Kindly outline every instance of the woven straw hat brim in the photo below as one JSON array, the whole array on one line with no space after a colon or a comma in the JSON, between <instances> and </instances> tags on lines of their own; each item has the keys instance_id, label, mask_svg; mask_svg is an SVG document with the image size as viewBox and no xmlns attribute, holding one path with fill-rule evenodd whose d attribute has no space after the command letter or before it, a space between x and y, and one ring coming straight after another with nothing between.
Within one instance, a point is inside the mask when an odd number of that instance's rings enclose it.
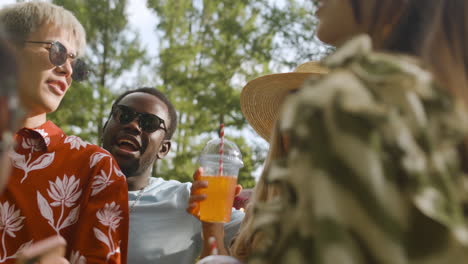
<instances>
[{"instance_id":1,"label":"woven straw hat brim","mask_svg":"<svg viewBox=\"0 0 468 264\"><path fill-rule=\"evenodd\" d=\"M269 142L273 126L277 118L281 105L286 97L291 91L299 89L307 78L313 75L321 75L317 73L305 72L290 72L288 73L281 73L262 76L251 81L243 88L240 98L241 110L249 123L259 135Z\"/></svg>"}]
</instances>

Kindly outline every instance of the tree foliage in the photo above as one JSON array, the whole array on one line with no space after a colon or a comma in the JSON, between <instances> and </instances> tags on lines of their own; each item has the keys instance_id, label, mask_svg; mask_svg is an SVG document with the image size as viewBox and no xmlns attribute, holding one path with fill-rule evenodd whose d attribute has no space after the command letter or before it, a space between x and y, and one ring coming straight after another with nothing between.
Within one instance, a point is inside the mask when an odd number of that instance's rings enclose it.
<instances>
[{"instance_id":1,"label":"tree foliage","mask_svg":"<svg viewBox=\"0 0 468 264\"><path fill-rule=\"evenodd\" d=\"M121 76L151 62L153 70L146 74L155 87L165 93L174 104L178 113L178 128L173 139L173 147L169 156L154 166L153 175L188 182L197 166L197 158L204 144L211 138L216 136L220 123L224 123L226 127L226 136L238 145L243 154L245 166L240 172L239 181L244 187L251 187L255 184L252 173L260 168L268 150L245 136L248 125L241 113L239 101L241 88L250 79L282 69L287 71L306 61L319 59L327 50L315 39L314 1L294 0L284 0L279 4L272 0L147 0L147 6L158 20L154 33L160 42L152 46L158 49L155 56L151 57L140 45L139 36L129 28L126 0L53 0L53 2L73 11L87 31L88 48L86 59L92 70L90 80L83 83L74 83L57 112L50 117L68 133L77 134L87 140L99 144L103 124L110 110L110 105L116 94L123 92ZM126 81L133 88L137 87L139 79Z\"/></svg>"},{"instance_id":2,"label":"tree foliage","mask_svg":"<svg viewBox=\"0 0 468 264\"><path fill-rule=\"evenodd\" d=\"M59 124L68 133L76 134L92 142L100 144L102 129L115 93L121 92L123 87L114 87L123 73L132 70L135 65L148 63L145 57L146 53L140 46L139 36L129 28L126 12L127 0L121 0L53 0L54 3L73 11L86 30L88 46L86 61L90 67L91 73L88 81L83 83L73 83L72 87L65 97L58 111L51 115L52 119Z\"/></svg>"},{"instance_id":3,"label":"tree foliage","mask_svg":"<svg viewBox=\"0 0 468 264\"><path fill-rule=\"evenodd\" d=\"M269 73L274 64L286 66L293 65L315 58L324 51L303 49L307 46L315 46L313 12L315 7L312 3L292 0L285 1L285 6L278 6L267 0L244 0L240 1L222 0L147 0L148 7L153 10L159 19L156 32L159 37L159 63L157 67L162 84L158 87L168 94L175 104L179 114L178 129L176 140L175 158L163 164L165 178L189 179L196 166L196 159L202 147L200 139L212 132L216 131L220 123L224 123L228 128L241 130L247 126L240 110L239 98L241 89L247 80ZM261 166L267 150L252 149L240 135L235 139L243 153L246 166L241 172L240 181L247 187L253 186L252 171ZM300 62L298 57L303 57Z\"/></svg>"}]
</instances>

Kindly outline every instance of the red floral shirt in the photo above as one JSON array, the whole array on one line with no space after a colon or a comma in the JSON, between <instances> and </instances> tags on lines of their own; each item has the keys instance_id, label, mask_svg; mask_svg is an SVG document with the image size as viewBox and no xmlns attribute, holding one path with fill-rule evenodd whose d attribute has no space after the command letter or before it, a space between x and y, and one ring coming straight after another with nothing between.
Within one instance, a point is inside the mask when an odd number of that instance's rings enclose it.
<instances>
[{"instance_id":1,"label":"red floral shirt","mask_svg":"<svg viewBox=\"0 0 468 264\"><path fill-rule=\"evenodd\" d=\"M60 128L49 121L37 129L22 129L16 135L17 146L11 157L13 167L7 188L0 198L0 263L14 263L15 253L32 243L53 235L59 234L67 240L67 257L72 264L109 263L126 263L128 234L128 191L125 177L109 153L97 146L90 144L75 136L66 136Z\"/></svg>"}]
</instances>

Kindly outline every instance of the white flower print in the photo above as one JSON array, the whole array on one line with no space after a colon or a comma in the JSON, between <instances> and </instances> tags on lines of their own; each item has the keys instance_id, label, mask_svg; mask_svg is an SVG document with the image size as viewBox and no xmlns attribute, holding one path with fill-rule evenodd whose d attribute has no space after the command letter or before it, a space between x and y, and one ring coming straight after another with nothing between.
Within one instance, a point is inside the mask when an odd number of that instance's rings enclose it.
<instances>
[{"instance_id":1,"label":"white flower print","mask_svg":"<svg viewBox=\"0 0 468 264\"><path fill-rule=\"evenodd\" d=\"M117 205L114 201L110 204L105 203L105 207L97 212L97 217L101 223L105 226L109 226L114 232L117 227L118 227L122 218L124 218L119 215L123 212L120 209L120 205Z\"/></svg>"},{"instance_id":2,"label":"white flower print","mask_svg":"<svg viewBox=\"0 0 468 264\"><path fill-rule=\"evenodd\" d=\"M125 176L121 170L115 166L114 165L114 170L117 176L122 177L126 178L125 177Z\"/></svg>"},{"instance_id":3,"label":"white flower print","mask_svg":"<svg viewBox=\"0 0 468 264\"><path fill-rule=\"evenodd\" d=\"M80 206L79 205L72 209L70 211L67 217L62 221L65 211L65 207L70 208L74 206L76 202L80 197L82 192L79 188L80 184L80 180L75 179L75 176L68 177L64 175L63 179L56 178L55 182L49 181L49 189L47 189L47 193L54 202L50 203L43 197L39 191L37 191L37 199L39 208L42 215L59 235L60 234L60 230L73 224L78 220L79 210ZM60 215L56 223L53 214L53 209L50 207L60 207Z\"/></svg>"},{"instance_id":4,"label":"white flower print","mask_svg":"<svg viewBox=\"0 0 468 264\"><path fill-rule=\"evenodd\" d=\"M22 145L21 143L22 148L27 149L31 149L31 152L41 151L44 146L42 143L44 142L47 147L50 143L50 138L48 137L48 133L43 130L45 129L36 129L34 130L42 136L42 138L23 138Z\"/></svg>"},{"instance_id":5,"label":"white flower print","mask_svg":"<svg viewBox=\"0 0 468 264\"><path fill-rule=\"evenodd\" d=\"M97 239L106 244L110 251L107 256L107 260L113 255L120 252L120 247L119 249L120 240L116 245L113 240L112 233L120 226L120 222L123 217L120 216L122 212L119 205L114 202L110 204L106 203L103 209L99 210L96 215L98 219L101 224L108 227L107 235L97 228L93 228L93 230Z\"/></svg>"},{"instance_id":6,"label":"white flower print","mask_svg":"<svg viewBox=\"0 0 468 264\"><path fill-rule=\"evenodd\" d=\"M34 131L38 132L44 139L46 146L49 146L50 142L50 136L49 138L47 131L46 133L44 129L34 129Z\"/></svg>"},{"instance_id":7,"label":"white flower print","mask_svg":"<svg viewBox=\"0 0 468 264\"><path fill-rule=\"evenodd\" d=\"M0 230L3 230L3 232L8 234L11 237L15 237L17 236L13 233L19 230L23 227L22 223L25 218L25 217L20 216L20 211L19 209L15 211L15 205L10 205L8 201L4 202L6 203L0 204Z\"/></svg>"},{"instance_id":8,"label":"white flower print","mask_svg":"<svg viewBox=\"0 0 468 264\"><path fill-rule=\"evenodd\" d=\"M73 205L80 196L82 191L79 188L80 179L76 180L74 174L69 178L65 175L62 181L58 176L55 182L56 183L49 181L50 188L47 191L50 197L55 201L51 205L55 207L64 204L68 207L72 207Z\"/></svg>"},{"instance_id":9,"label":"white flower print","mask_svg":"<svg viewBox=\"0 0 468 264\"><path fill-rule=\"evenodd\" d=\"M92 184L92 191L91 196L93 196L95 195L104 189L108 186L113 182L115 181L109 179L112 174L112 168L110 174L105 174L107 173L103 170L101 170L99 175L96 175Z\"/></svg>"},{"instance_id":10,"label":"white flower print","mask_svg":"<svg viewBox=\"0 0 468 264\"><path fill-rule=\"evenodd\" d=\"M80 150L81 147L86 147L89 143L76 136L68 136L64 141L65 143L69 143L71 147L70 146L70 150L71 150L75 149Z\"/></svg>"},{"instance_id":11,"label":"white flower print","mask_svg":"<svg viewBox=\"0 0 468 264\"><path fill-rule=\"evenodd\" d=\"M15 233L23 228L23 222L25 218L24 216L20 216L20 210L15 210L15 205L10 205L8 201L0 205L0 230L2 233L2 239L1 241L3 253L0 257L0 262L3 262L9 258L13 258L16 253L9 257L6 248L5 240L6 234L10 237L16 237Z\"/></svg>"},{"instance_id":12,"label":"white flower print","mask_svg":"<svg viewBox=\"0 0 468 264\"><path fill-rule=\"evenodd\" d=\"M98 164L102 159L106 157L111 158L108 154L100 152L95 152L90 158L90 168L92 168Z\"/></svg>"},{"instance_id":13,"label":"white flower print","mask_svg":"<svg viewBox=\"0 0 468 264\"><path fill-rule=\"evenodd\" d=\"M103 170L101 170L99 174L94 177L94 181L92 185L92 191L91 196L93 196L97 194L103 190L114 182L115 181L110 179L113 174L113 169L119 178L120 177L124 176L122 172L116 166L112 166L111 162L110 168L108 173L107 173ZM108 158L112 161L112 157L108 154L100 152L95 152L90 158L90 168L92 168L98 164L103 158Z\"/></svg>"},{"instance_id":14,"label":"white flower print","mask_svg":"<svg viewBox=\"0 0 468 264\"><path fill-rule=\"evenodd\" d=\"M19 154L12 150L9 154L13 166L24 171L26 173L21 180L21 184L25 181L29 173L34 170L39 170L48 167L53 161L55 157L55 152L42 154L36 159L32 161L32 153L28 154L28 158L26 161L26 156Z\"/></svg>"},{"instance_id":15,"label":"white flower print","mask_svg":"<svg viewBox=\"0 0 468 264\"><path fill-rule=\"evenodd\" d=\"M81 255L79 251L72 251L71 254L70 260L70 264L86 264L86 258L82 255Z\"/></svg>"},{"instance_id":16,"label":"white flower print","mask_svg":"<svg viewBox=\"0 0 468 264\"><path fill-rule=\"evenodd\" d=\"M23 149L31 149L31 152L34 152L41 151L43 146L42 144L42 140L39 138L33 139L35 138L24 138L21 145Z\"/></svg>"},{"instance_id":17,"label":"white flower print","mask_svg":"<svg viewBox=\"0 0 468 264\"><path fill-rule=\"evenodd\" d=\"M24 170L25 174L21 180L21 184L25 181L30 171L42 169L48 167L53 161L55 156L55 152L49 153L45 153L39 156L34 160L32 158L34 152L42 151L44 146L41 138L23 138L21 145L23 149L31 151L26 155L22 155L14 151L10 152L9 156L12 161L13 166L19 169ZM50 139L47 133L42 129L36 129L34 130L41 135L47 147L50 143Z\"/></svg>"}]
</instances>

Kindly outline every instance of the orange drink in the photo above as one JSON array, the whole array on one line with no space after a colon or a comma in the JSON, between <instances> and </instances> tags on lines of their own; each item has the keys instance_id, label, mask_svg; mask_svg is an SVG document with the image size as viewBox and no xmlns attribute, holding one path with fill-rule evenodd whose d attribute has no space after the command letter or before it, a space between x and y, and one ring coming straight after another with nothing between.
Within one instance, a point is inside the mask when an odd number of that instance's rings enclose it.
<instances>
[{"instance_id":1,"label":"orange drink","mask_svg":"<svg viewBox=\"0 0 468 264\"><path fill-rule=\"evenodd\" d=\"M201 201L199 213L201 221L208 222L228 223L230 220L239 169L243 167L242 156L238 147L232 142L223 138L222 125L221 128L220 138L210 140L204 147L200 156L200 165L202 172L201 180L208 182L208 187L203 189L199 189L200 193L206 195L205 200Z\"/></svg>"},{"instance_id":2,"label":"orange drink","mask_svg":"<svg viewBox=\"0 0 468 264\"><path fill-rule=\"evenodd\" d=\"M226 223L230 221L231 212L233 204L234 195L237 182L237 176L221 176L217 175L215 176L201 176L201 180L208 182L208 187L201 190L201 194L202 193L207 195L207 199L200 203L200 220L207 222L221 222Z\"/></svg>"}]
</instances>

